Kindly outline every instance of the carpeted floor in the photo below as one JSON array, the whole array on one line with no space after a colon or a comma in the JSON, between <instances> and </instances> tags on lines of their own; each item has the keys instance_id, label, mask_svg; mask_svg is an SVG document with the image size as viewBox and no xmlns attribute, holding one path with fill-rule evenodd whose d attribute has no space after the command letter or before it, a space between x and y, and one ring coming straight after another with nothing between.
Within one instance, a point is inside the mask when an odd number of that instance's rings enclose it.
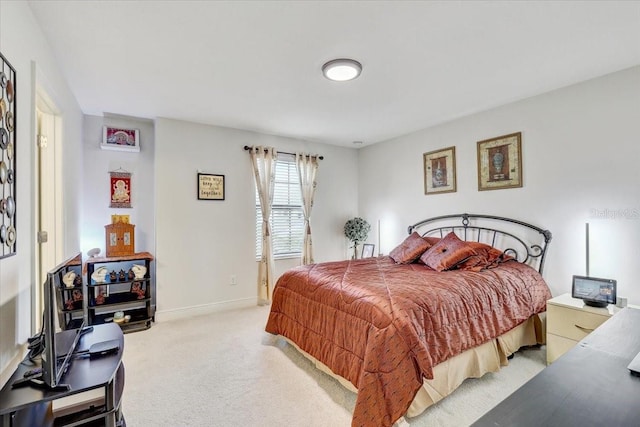
<instances>
[{"instance_id":1,"label":"carpeted floor","mask_svg":"<svg viewBox=\"0 0 640 427\"><path fill-rule=\"evenodd\" d=\"M150 330L125 335L124 359L126 374L123 409L128 427L169 426L260 426L349 427L356 394L348 391L332 378L322 373L287 343L263 331L270 307L253 307L169 322L156 323ZM455 392L417 417L405 420L413 427L440 426L465 426L470 424L545 367L545 351L543 347L519 352L507 367L494 374L487 374L482 379L469 379Z\"/></svg>"}]
</instances>

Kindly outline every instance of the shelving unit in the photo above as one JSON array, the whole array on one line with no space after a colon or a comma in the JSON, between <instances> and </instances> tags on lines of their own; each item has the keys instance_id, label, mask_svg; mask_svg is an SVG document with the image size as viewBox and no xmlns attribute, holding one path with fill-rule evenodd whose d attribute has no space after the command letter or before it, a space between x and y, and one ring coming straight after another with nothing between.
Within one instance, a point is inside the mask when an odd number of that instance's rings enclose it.
<instances>
[{"instance_id":1,"label":"shelving unit","mask_svg":"<svg viewBox=\"0 0 640 427\"><path fill-rule=\"evenodd\" d=\"M56 304L58 308L58 319L59 325L62 330L79 328L82 324L83 316L84 318L83 305L84 293L82 281L82 261L80 255L68 263L57 279L57 285ZM63 276L70 271L74 271L79 280L71 287L66 286L63 282ZM79 294L79 299L75 296Z\"/></svg>"},{"instance_id":2,"label":"shelving unit","mask_svg":"<svg viewBox=\"0 0 640 427\"><path fill-rule=\"evenodd\" d=\"M83 272L87 285L87 320L89 325L101 324L114 321L114 314L119 311L123 312L125 316L130 316L129 321L119 323L124 333L151 327L151 323L154 319L154 314L152 310L152 275L151 262L155 259L149 252L142 252L131 255L91 258L86 261ZM131 278L129 273L134 265L142 265L147 268L143 278ZM101 267L105 267L108 272L103 282L96 282L92 277L93 273ZM110 276L111 271L115 273L115 277ZM125 274L122 278L120 273Z\"/></svg>"}]
</instances>

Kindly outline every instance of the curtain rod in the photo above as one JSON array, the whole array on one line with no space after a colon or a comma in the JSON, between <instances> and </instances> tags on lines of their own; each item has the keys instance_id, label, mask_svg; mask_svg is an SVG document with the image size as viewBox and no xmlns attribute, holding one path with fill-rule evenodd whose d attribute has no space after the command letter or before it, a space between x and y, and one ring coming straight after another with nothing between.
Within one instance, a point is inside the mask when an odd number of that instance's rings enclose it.
<instances>
[{"instance_id":1,"label":"curtain rod","mask_svg":"<svg viewBox=\"0 0 640 427\"><path fill-rule=\"evenodd\" d=\"M278 151L278 153L286 154L290 155L294 155L297 153L294 153ZM246 146L245 144L244 149L246 151L250 150L254 147ZM316 157L320 160L323 160L324 158L324 156L318 156ZM306 156L313 156L308 154L307 154Z\"/></svg>"}]
</instances>

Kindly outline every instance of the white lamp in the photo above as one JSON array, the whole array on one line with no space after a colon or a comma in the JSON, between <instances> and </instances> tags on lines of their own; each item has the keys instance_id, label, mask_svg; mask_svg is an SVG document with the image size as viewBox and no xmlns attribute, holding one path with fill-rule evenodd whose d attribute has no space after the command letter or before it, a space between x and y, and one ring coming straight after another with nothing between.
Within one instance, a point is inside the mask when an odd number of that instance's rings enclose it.
<instances>
[{"instance_id":1,"label":"white lamp","mask_svg":"<svg viewBox=\"0 0 640 427\"><path fill-rule=\"evenodd\" d=\"M326 78L335 81L347 81L352 80L358 77L362 70L362 65L357 61L350 59L335 59L324 64L322 68L323 73Z\"/></svg>"}]
</instances>

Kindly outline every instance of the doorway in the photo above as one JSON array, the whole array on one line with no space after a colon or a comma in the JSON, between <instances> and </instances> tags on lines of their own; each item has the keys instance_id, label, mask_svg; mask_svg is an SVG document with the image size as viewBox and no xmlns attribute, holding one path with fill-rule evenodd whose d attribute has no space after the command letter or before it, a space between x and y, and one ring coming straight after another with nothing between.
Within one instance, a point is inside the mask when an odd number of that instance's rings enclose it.
<instances>
[{"instance_id":1,"label":"doorway","mask_svg":"<svg viewBox=\"0 0 640 427\"><path fill-rule=\"evenodd\" d=\"M63 211L62 201L61 140L61 118L59 111L43 89L38 87L36 101L36 135L35 174L34 178L35 188L34 215L36 240L35 255L35 287L32 299L33 313L32 324L35 332L42 328L43 297L43 285L48 271L53 268L62 257L63 239L62 227Z\"/></svg>"}]
</instances>

